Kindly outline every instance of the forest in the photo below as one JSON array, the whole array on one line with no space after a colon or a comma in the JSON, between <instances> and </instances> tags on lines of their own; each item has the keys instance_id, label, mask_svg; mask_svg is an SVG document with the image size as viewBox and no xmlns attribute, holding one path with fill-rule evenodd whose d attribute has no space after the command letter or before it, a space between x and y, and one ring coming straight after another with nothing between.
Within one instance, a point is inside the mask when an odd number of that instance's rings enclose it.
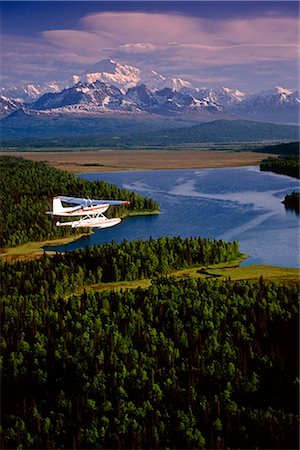
<instances>
[{"instance_id":1,"label":"forest","mask_svg":"<svg viewBox=\"0 0 300 450\"><path fill-rule=\"evenodd\" d=\"M172 271L188 267L194 267L200 265L205 265L234 260L241 257L238 242L228 243L224 241L198 238L183 239L179 237L169 238L162 238L157 240L151 239L147 241L133 241L129 242L125 240L121 243L109 243L64 253L59 253L50 257L45 254L40 260L17 261L13 264L6 262L0 261L1 279L0 294L8 295L17 290L20 295L35 294L41 294L57 298L85 286L102 282L129 281L145 279L167 274Z\"/></svg>"},{"instance_id":2,"label":"forest","mask_svg":"<svg viewBox=\"0 0 300 450\"><path fill-rule=\"evenodd\" d=\"M1 208L0 227L0 248L11 247L33 241L40 241L68 236L78 235L78 231L67 227L56 227L52 217L45 214L47 210L52 210L52 196L61 195L101 199L120 199L130 201L130 206L108 209L108 215L121 216L128 215L132 212L157 211L159 208L158 204L151 199L115 186L102 181L89 181L81 179L72 174L51 167L43 163L39 163L11 156L1 156L0 161L0 204Z\"/></svg>"},{"instance_id":3,"label":"forest","mask_svg":"<svg viewBox=\"0 0 300 450\"><path fill-rule=\"evenodd\" d=\"M64 298L69 276L72 284L72 273L63 257L61 264L46 256L39 262L21 262L3 265L4 280L1 299L2 331L2 448L62 448L213 448L297 448L297 370L298 366L297 319L299 287L263 283L221 281L217 279L182 279L157 275L148 289L95 292ZM94 258L86 251L82 253L86 269ZM165 246L164 255L171 260L169 248ZM64 271L55 271L54 267L65 265ZM34 270L34 281L29 277Z\"/></svg>"},{"instance_id":4,"label":"forest","mask_svg":"<svg viewBox=\"0 0 300 450\"><path fill-rule=\"evenodd\" d=\"M299 156L281 156L277 157L269 157L260 163L260 171L271 171L275 173L286 175L299 179Z\"/></svg>"},{"instance_id":5,"label":"forest","mask_svg":"<svg viewBox=\"0 0 300 450\"><path fill-rule=\"evenodd\" d=\"M255 149L252 151L264 153L278 154L283 156L284 155L288 156L293 155L299 156L299 151L300 145L299 141L293 141L295 142L282 143L273 145L261 146Z\"/></svg>"},{"instance_id":6,"label":"forest","mask_svg":"<svg viewBox=\"0 0 300 450\"><path fill-rule=\"evenodd\" d=\"M45 255L39 260L1 263L2 371L2 448L100 448L297 448L297 376L298 360L297 337L298 285L287 286L275 284L224 281L217 279L177 279L166 274L175 269L232 260L240 255L238 244L199 238L182 239L177 238L105 244L51 257ZM151 288L84 293L80 296L71 295L75 288L100 281L129 280L151 276Z\"/></svg>"}]
</instances>

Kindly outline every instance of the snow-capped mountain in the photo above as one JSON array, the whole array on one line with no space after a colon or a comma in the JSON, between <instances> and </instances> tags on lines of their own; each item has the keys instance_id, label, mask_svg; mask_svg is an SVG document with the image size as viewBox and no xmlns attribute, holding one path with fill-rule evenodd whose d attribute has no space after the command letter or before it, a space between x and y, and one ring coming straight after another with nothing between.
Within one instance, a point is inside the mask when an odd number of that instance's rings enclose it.
<instances>
[{"instance_id":1,"label":"snow-capped mountain","mask_svg":"<svg viewBox=\"0 0 300 450\"><path fill-rule=\"evenodd\" d=\"M150 70L119 63L108 58L95 64L82 74L74 75L72 83L58 83L54 81L41 85L31 84L21 87L14 86L2 88L1 112L2 118L21 108L28 114L40 111L41 114L89 114L96 115L114 111L114 114L126 112L165 115L194 115L198 118L205 118L209 115L279 122L298 122L300 101L299 91L294 91L278 86L269 90L265 90L253 95L248 95L237 89L225 87L214 89L207 87L195 87L188 81L181 78L167 77L154 70Z\"/></svg>"},{"instance_id":2,"label":"snow-capped mountain","mask_svg":"<svg viewBox=\"0 0 300 450\"><path fill-rule=\"evenodd\" d=\"M218 116L255 118L261 120L268 120L292 122L297 122L300 101L299 92L293 92L281 88L277 88L248 97L238 90L226 88L214 89L184 87L178 91L168 87L158 90L151 90L144 84L139 84L128 89L125 93L117 87L98 80L94 82L78 82L73 86L56 93L46 93L33 102L23 104L27 114L31 111L42 111L48 114L102 114L110 112L119 113L129 112L164 115L192 115L199 118L211 115ZM23 106L19 104L9 106L6 102L4 115L4 108L2 117Z\"/></svg>"},{"instance_id":3,"label":"snow-capped mountain","mask_svg":"<svg viewBox=\"0 0 300 450\"><path fill-rule=\"evenodd\" d=\"M88 69L87 71L80 75L77 74L72 76L72 83L84 82L93 83L97 80L107 84L112 84L119 88L124 93L129 89L140 84L145 84L148 89L155 91L168 87L176 91L179 91L183 88L192 88L192 84L187 81L180 78L165 77L154 70L147 70L128 65L123 65L110 59L106 59L97 63Z\"/></svg>"},{"instance_id":4,"label":"snow-capped mountain","mask_svg":"<svg viewBox=\"0 0 300 450\"><path fill-rule=\"evenodd\" d=\"M20 109L21 109L22 105L18 102L1 95L0 98L0 118L3 118Z\"/></svg>"},{"instance_id":5,"label":"snow-capped mountain","mask_svg":"<svg viewBox=\"0 0 300 450\"><path fill-rule=\"evenodd\" d=\"M186 87L180 88L180 93L188 94L199 100L204 100L208 102L213 103L216 105L220 105L224 108L228 108L241 102L247 97L246 94L238 90L225 87L218 89Z\"/></svg>"},{"instance_id":6,"label":"snow-capped mountain","mask_svg":"<svg viewBox=\"0 0 300 450\"><path fill-rule=\"evenodd\" d=\"M225 87L223 87L219 89L209 89L207 96L210 100L220 104L224 107L227 108L240 103L247 97L245 93L240 91L236 89L232 89Z\"/></svg>"},{"instance_id":7,"label":"snow-capped mountain","mask_svg":"<svg viewBox=\"0 0 300 450\"><path fill-rule=\"evenodd\" d=\"M42 85L28 84L24 86L10 86L1 88L1 94L6 97L21 103L24 102L29 102L35 100L40 97L43 93L54 92L58 92L62 89L62 85L54 81L53 82L49 82Z\"/></svg>"},{"instance_id":8,"label":"snow-capped mountain","mask_svg":"<svg viewBox=\"0 0 300 450\"><path fill-rule=\"evenodd\" d=\"M245 116L245 117L266 118L270 120L275 119L280 116L285 115L287 120L296 118L299 114L300 98L299 91L293 91L278 86L269 90L264 90L256 94L251 95L247 97L233 108L234 113Z\"/></svg>"},{"instance_id":9,"label":"snow-capped mountain","mask_svg":"<svg viewBox=\"0 0 300 450\"><path fill-rule=\"evenodd\" d=\"M31 108L32 110L47 111L53 113L85 113L89 112L94 114L114 111L122 112L151 113L166 115L184 113L216 113L223 110L222 106L215 103L207 99L197 99L189 94L178 92L167 87L157 91L153 91L147 88L145 84L140 84L127 90L125 94L119 89L112 85L110 86L98 80L92 83L79 82L70 88L65 89L58 93L49 93L45 94L31 104L27 104L27 108Z\"/></svg>"},{"instance_id":10,"label":"snow-capped mountain","mask_svg":"<svg viewBox=\"0 0 300 450\"><path fill-rule=\"evenodd\" d=\"M139 107L149 112L155 112L159 114L188 113L198 113L196 112L205 113L203 112L210 113L223 110L221 106L209 101L196 99L191 95L176 91L170 88L166 87L158 91L151 91L144 85L140 85L136 87L128 90L125 97L133 101Z\"/></svg>"},{"instance_id":11,"label":"snow-capped mountain","mask_svg":"<svg viewBox=\"0 0 300 450\"><path fill-rule=\"evenodd\" d=\"M95 81L99 81L105 83L109 85L113 85L121 89L127 90L129 88L136 85L139 81L139 77L140 69L127 65L121 65L121 64L109 59L105 59L97 63L91 67L84 73L80 75L73 75L72 81L76 83L81 82L94 83Z\"/></svg>"},{"instance_id":12,"label":"snow-capped mountain","mask_svg":"<svg viewBox=\"0 0 300 450\"><path fill-rule=\"evenodd\" d=\"M43 95L36 101L30 105L33 110L46 110L60 108L73 105L86 105L101 108L118 108L122 94L120 90L114 86L110 86L100 81L97 81L93 83L81 83L79 82L70 88L65 89L58 93L48 93Z\"/></svg>"}]
</instances>

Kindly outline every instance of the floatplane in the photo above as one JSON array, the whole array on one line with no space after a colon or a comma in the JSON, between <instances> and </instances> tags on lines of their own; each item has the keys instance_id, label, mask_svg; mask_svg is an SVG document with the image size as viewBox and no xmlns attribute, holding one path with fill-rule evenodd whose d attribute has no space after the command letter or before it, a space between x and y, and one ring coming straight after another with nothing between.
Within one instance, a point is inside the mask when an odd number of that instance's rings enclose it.
<instances>
[{"instance_id":1,"label":"floatplane","mask_svg":"<svg viewBox=\"0 0 300 450\"><path fill-rule=\"evenodd\" d=\"M54 216L71 217L79 217L79 219L65 222L56 221L56 226L70 226L73 228L85 227L98 228L106 228L114 226L121 222L121 218L107 218L104 214L110 206L129 205L129 201L115 200L101 200L80 198L64 196L57 196L53 198L53 211L49 211L46 213ZM63 202L73 206L63 206Z\"/></svg>"}]
</instances>

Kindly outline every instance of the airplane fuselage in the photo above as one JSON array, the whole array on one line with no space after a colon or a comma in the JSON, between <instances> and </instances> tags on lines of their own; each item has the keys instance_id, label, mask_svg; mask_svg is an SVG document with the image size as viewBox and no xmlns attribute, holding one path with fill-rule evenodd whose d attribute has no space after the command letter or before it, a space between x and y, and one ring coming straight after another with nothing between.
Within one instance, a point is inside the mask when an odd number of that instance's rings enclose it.
<instances>
[{"instance_id":1,"label":"airplane fuselage","mask_svg":"<svg viewBox=\"0 0 300 450\"><path fill-rule=\"evenodd\" d=\"M59 211L55 211L55 215L60 216L83 216L96 215L104 213L109 207L109 205L107 204L100 204L102 205L91 206L87 206L65 207L61 210Z\"/></svg>"}]
</instances>

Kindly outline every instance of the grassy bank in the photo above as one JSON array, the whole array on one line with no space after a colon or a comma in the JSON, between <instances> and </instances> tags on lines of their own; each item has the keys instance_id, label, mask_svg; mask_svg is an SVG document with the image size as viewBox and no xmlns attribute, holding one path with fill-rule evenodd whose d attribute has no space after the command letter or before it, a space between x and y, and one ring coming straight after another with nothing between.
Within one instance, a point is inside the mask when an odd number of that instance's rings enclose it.
<instances>
[{"instance_id":1,"label":"grassy bank","mask_svg":"<svg viewBox=\"0 0 300 450\"><path fill-rule=\"evenodd\" d=\"M28 260L37 258L41 256L45 251L45 247L50 246L59 246L67 244L74 242L80 239L81 237L86 236L93 234L93 230L87 231L89 232L79 234L75 237L66 237L58 239L48 240L42 241L30 242L14 247L2 249L0 251L0 259L8 261L8 262L16 260ZM141 216L156 215L160 214L160 210L155 210L153 211L133 211L128 214L122 216L122 218ZM55 252L47 251L47 255Z\"/></svg>"},{"instance_id":2,"label":"grassy bank","mask_svg":"<svg viewBox=\"0 0 300 450\"><path fill-rule=\"evenodd\" d=\"M86 232L88 233L83 233L75 237L68 237L57 239L43 241L31 242L26 243L16 247L1 249L0 255L0 259L5 260L9 262L17 260L29 260L38 258L45 252L44 247L51 245L52 246L57 246L67 244L77 240L84 236L87 236L91 234L91 232ZM50 254L55 252L46 252Z\"/></svg>"},{"instance_id":3,"label":"grassy bank","mask_svg":"<svg viewBox=\"0 0 300 450\"><path fill-rule=\"evenodd\" d=\"M224 280L241 281L239 280L259 281L261 277L267 282L279 282L287 285L299 283L299 269L295 268L288 268L266 265L259 265L239 266L247 257L245 254L242 258L232 261L226 263L218 264L207 267L202 266L198 267L184 269L172 272L167 276L173 276L179 279L187 278L191 276L204 279L217 277ZM100 292L108 290L122 290L126 289L147 288L151 285L151 279L144 280L128 281L119 282L100 283L87 286L72 293L72 295L76 295L80 296L84 292L88 293L93 292Z\"/></svg>"}]
</instances>

